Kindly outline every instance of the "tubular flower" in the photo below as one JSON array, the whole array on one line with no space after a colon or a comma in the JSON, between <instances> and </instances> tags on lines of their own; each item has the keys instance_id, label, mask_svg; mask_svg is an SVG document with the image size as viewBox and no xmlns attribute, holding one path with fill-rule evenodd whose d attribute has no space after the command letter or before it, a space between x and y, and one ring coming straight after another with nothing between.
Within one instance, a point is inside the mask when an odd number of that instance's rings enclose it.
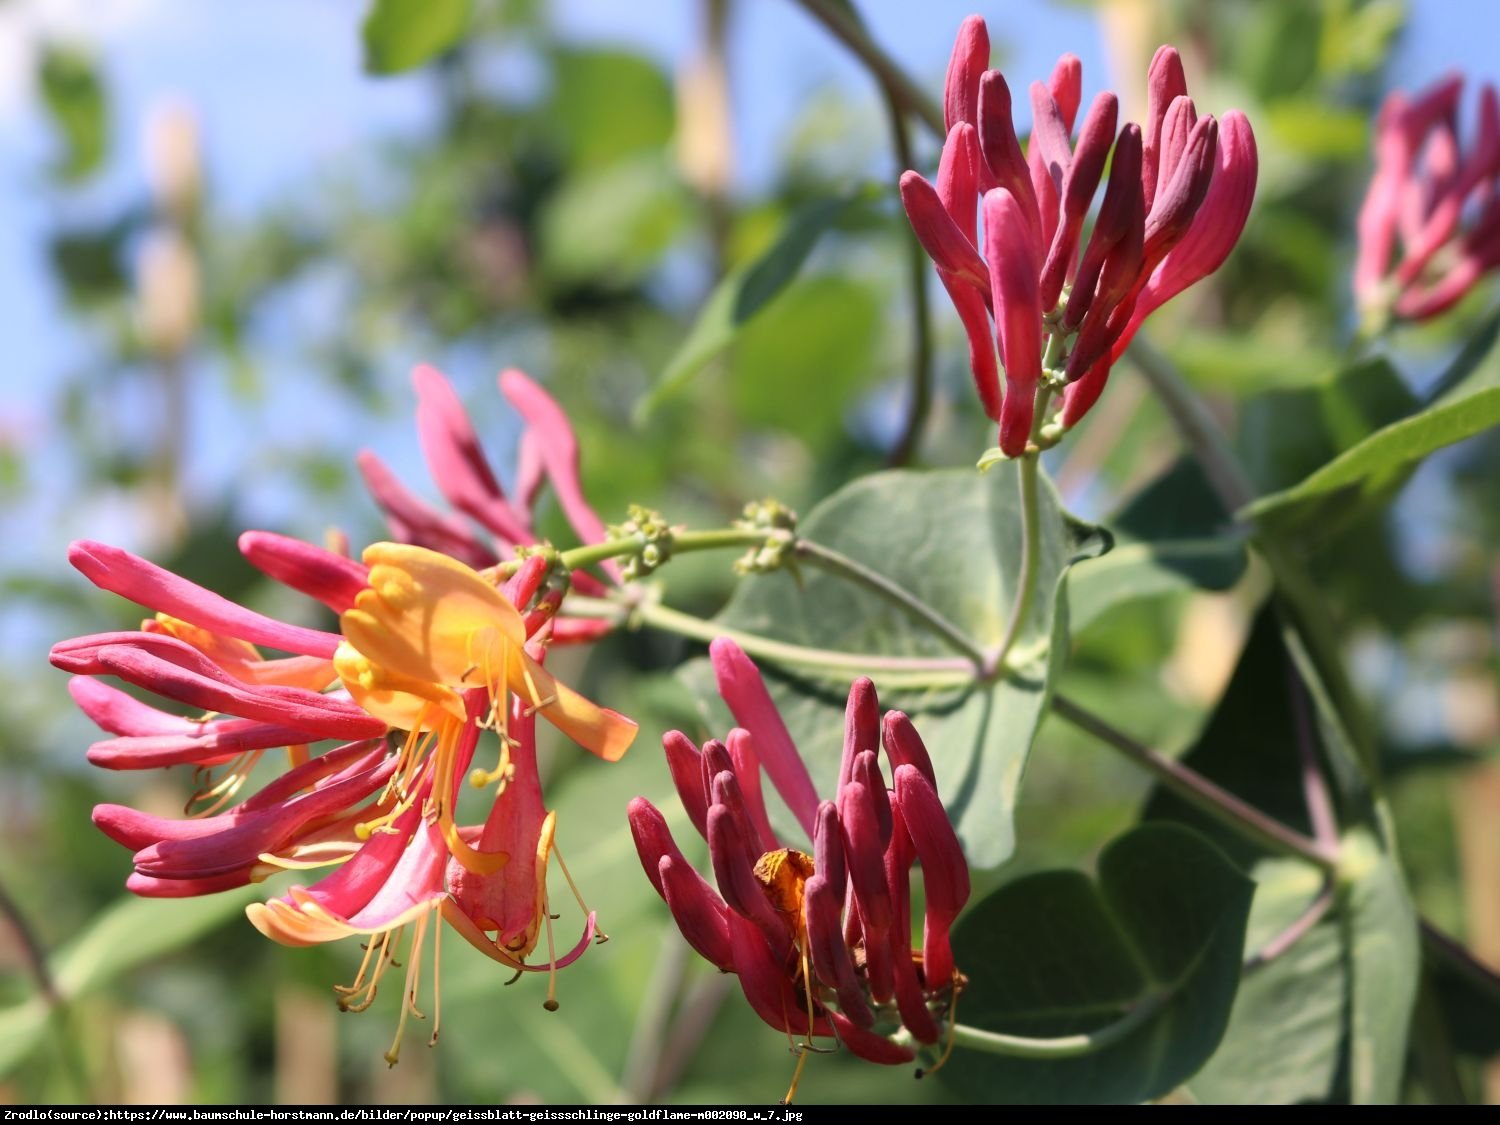
<instances>
[{"instance_id":1,"label":"tubular flower","mask_svg":"<svg viewBox=\"0 0 1500 1125\"><path fill-rule=\"evenodd\" d=\"M434 368L425 365L415 368L412 378L418 399L417 424L422 452L438 489L459 515L441 511L409 491L373 451L360 451L357 464L395 539L449 555L475 568L487 568L540 541L534 527L535 505L547 482L581 544L597 544L606 538L606 527L588 503L580 484L578 443L570 423L556 401L520 370L508 369L499 374L499 390L523 418L513 496L507 497L485 456L472 423L450 382ZM563 616L553 623L552 644L566 644L595 640L613 627L611 622ZM599 579L584 570L572 574L573 585L592 596L605 591ZM620 581L620 566L612 559L599 564L610 582ZM476 524L488 534L488 540L474 529Z\"/></svg>"},{"instance_id":2,"label":"tubular flower","mask_svg":"<svg viewBox=\"0 0 1500 1125\"><path fill-rule=\"evenodd\" d=\"M1162 46L1149 67L1148 125L1118 124L1118 99L1107 91L1094 98L1072 138L1081 100L1081 69L1076 56L1063 55L1048 82L1031 84L1032 134L1024 155L1013 123L1011 92L1001 72L988 69L988 34L981 17L971 16L962 23L949 67L944 100L947 135L934 184L910 170L899 181L903 207L964 324L980 403L999 427L999 448L1009 457L1021 456L1042 426L1037 410L1062 390L1061 429L1073 426L1097 399L1112 366L1148 314L1220 266L1244 229L1254 192L1258 159L1253 134L1243 113L1198 117L1175 49ZM1093 229L1085 238L1084 224L1108 165L1109 172ZM976 211L983 215L984 236L976 234Z\"/></svg>"},{"instance_id":3,"label":"tubular flower","mask_svg":"<svg viewBox=\"0 0 1500 1125\"><path fill-rule=\"evenodd\" d=\"M558 595L544 592L548 563L528 558L504 587L450 558L418 546L384 543L367 548L362 563L279 535L249 531L239 542L245 557L274 578L321 601L339 615L340 634L305 628L262 616L119 549L92 542L74 543L69 558L94 583L157 612L138 630L61 641L52 651L53 664L76 675L69 688L85 713L112 736L89 749L90 761L117 770L191 763L199 782L183 820L160 818L117 805L97 806L97 826L136 853L127 888L145 896L191 896L259 882L275 872L339 865L323 880L247 910L257 929L283 944L305 945L357 934L370 936L365 963L340 1004L365 1008L410 926L402 1020L416 1009L420 957L433 914L440 914L476 948L517 971L554 971L580 956L597 934L594 915L586 910L582 936L568 953L555 951L546 877L554 847L555 815L544 810L536 765L534 731L537 714L604 760L618 760L634 737L635 723L580 697L542 667ZM454 808L465 776L475 788L495 787L495 800L482 825L459 825ZM230 807L265 752L284 748L290 767L255 794ZM203 714L191 718L170 714L101 681L113 676ZM497 735L498 764L470 770L482 737ZM546 931L547 961L525 962ZM268 645L293 655L268 659L255 646ZM401 1030L387 1057L395 1062Z\"/></svg>"},{"instance_id":4,"label":"tubular flower","mask_svg":"<svg viewBox=\"0 0 1500 1125\"><path fill-rule=\"evenodd\" d=\"M629 824L647 877L663 898L688 944L723 971L737 974L747 1000L763 1021L786 1034L800 1060L786 1100L791 1101L807 1054L819 1036L837 1041L862 1058L885 1065L909 1062L914 1051L887 1036L900 1025L920 1044L935 1045L965 980L953 963L949 930L969 896L969 876L962 850L937 794L931 762L915 729L902 712L881 713L873 683L860 678L850 688L839 782L833 799L819 801L807 770L752 661L735 643L721 637L709 647L720 692L741 726L699 748L680 732L668 732L663 741L670 773L689 818L709 845L714 886L689 866L658 810L639 796L628 807ZM760 776L761 766L811 840L811 854L778 838L767 815ZM920 860L926 893L922 947L913 949L909 871ZM891 771L889 783L878 765L882 745Z\"/></svg>"},{"instance_id":5,"label":"tubular flower","mask_svg":"<svg viewBox=\"0 0 1500 1125\"><path fill-rule=\"evenodd\" d=\"M1358 252L1354 272L1355 297L1368 323L1376 327L1391 317L1415 321L1437 316L1461 299L1483 275L1500 265L1500 115L1500 100L1492 84L1481 87L1476 131L1466 151L1460 146L1456 119L1464 79L1453 74L1413 98L1398 90L1386 98L1375 125L1375 169L1358 221Z\"/></svg>"}]
</instances>

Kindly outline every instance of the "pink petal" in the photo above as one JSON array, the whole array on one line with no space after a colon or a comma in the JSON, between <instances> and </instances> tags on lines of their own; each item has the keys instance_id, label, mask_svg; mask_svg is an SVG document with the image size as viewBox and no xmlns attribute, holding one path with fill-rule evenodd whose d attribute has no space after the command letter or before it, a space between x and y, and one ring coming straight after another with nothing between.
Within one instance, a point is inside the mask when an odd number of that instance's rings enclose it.
<instances>
[{"instance_id":1,"label":"pink petal","mask_svg":"<svg viewBox=\"0 0 1500 1125\"><path fill-rule=\"evenodd\" d=\"M352 607L356 595L368 585L368 568L358 561L300 540L265 531L246 531L238 540L240 552L255 567L282 584L314 598L338 614Z\"/></svg>"},{"instance_id":2,"label":"pink petal","mask_svg":"<svg viewBox=\"0 0 1500 1125\"><path fill-rule=\"evenodd\" d=\"M424 365L415 368L412 378L418 396L417 423L420 444L434 482L450 504L482 525L509 545L532 542L530 526L511 508L485 457L467 412L447 379L434 368Z\"/></svg>"},{"instance_id":3,"label":"pink petal","mask_svg":"<svg viewBox=\"0 0 1500 1125\"><path fill-rule=\"evenodd\" d=\"M373 452L366 450L357 455L356 462L369 491L385 515L393 537L400 542L415 544L455 558L476 569L494 565L499 557L481 542L463 521L436 509L410 492Z\"/></svg>"},{"instance_id":4,"label":"pink petal","mask_svg":"<svg viewBox=\"0 0 1500 1125\"><path fill-rule=\"evenodd\" d=\"M214 632L292 652L328 658L332 656L340 640L338 635L280 622L245 608L126 551L93 541L77 541L69 547L69 561L96 585L158 612L162 612Z\"/></svg>"}]
</instances>

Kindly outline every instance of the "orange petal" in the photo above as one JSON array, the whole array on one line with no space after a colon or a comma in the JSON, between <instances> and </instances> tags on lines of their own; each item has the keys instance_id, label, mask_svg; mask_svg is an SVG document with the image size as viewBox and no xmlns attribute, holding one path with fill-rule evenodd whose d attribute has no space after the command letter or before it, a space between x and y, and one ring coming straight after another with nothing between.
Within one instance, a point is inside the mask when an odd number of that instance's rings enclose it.
<instances>
[{"instance_id":1,"label":"orange petal","mask_svg":"<svg viewBox=\"0 0 1500 1125\"><path fill-rule=\"evenodd\" d=\"M600 707L561 683L525 652L518 650L521 659L510 664L509 689L538 709L538 713L581 746L607 761L616 761L622 757L633 741L639 724L610 709Z\"/></svg>"}]
</instances>

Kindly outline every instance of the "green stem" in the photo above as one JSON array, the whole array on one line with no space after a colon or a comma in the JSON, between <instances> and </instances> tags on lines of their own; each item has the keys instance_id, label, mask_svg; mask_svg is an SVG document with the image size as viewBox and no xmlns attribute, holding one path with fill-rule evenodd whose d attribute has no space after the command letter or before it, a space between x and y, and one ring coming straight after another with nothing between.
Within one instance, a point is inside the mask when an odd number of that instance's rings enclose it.
<instances>
[{"instance_id":1,"label":"green stem","mask_svg":"<svg viewBox=\"0 0 1500 1125\"><path fill-rule=\"evenodd\" d=\"M1055 693L1052 700L1052 708L1058 715L1120 752L1157 777L1164 787L1216 820L1274 853L1302 858L1328 872L1335 871L1338 856L1315 841L1277 821L1191 769L1142 744L1060 693Z\"/></svg>"},{"instance_id":2,"label":"green stem","mask_svg":"<svg viewBox=\"0 0 1500 1125\"><path fill-rule=\"evenodd\" d=\"M1040 546L1038 499L1039 453L1033 451L1025 454L1017 461L1021 516L1022 551L1015 595L1005 633L992 659L991 668L1003 667L1030 614L1035 592Z\"/></svg>"},{"instance_id":3,"label":"green stem","mask_svg":"<svg viewBox=\"0 0 1500 1125\"><path fill-rule=\"evenodd\" d=\"M891 99L909 113L918 117L940 141L946 136L942 108L913 80L872 39L850 6L835 0L797 0L800 6L818 21L864 63Z\"/></svg>"},{"instance_id":4,"label":"green stem","mask_svg":"<svg viewBox=\"0 0 1500 1125\"><path fill-rule=\"evenodd\" d=\"M871 591L895 605L967 657L980 670L987 664L986 654L955 625L935 609L892 580L834 549L809 540L799 539L796 544L796 554L826 571Z\"/></svg>"},{"instance_id":5,"label":"green stem","mask_svg":"<svg viewBox=\"0 0 1500 1125\"><path fill-rule=\"evenodd\" d=\"M706 643L723 636L734 641L750 655L808 670L828 673L832 679L847 681L849 677L881 673L883 682L893 686L943 688L967 686L975 682L975 669L969 660L954 658L886 657L808 647L775 640L729 627L648 601L629 603L571 595L567 600L568 613L578 616L610 619L657 628Z\"/></svg>"},{"instance_id":6,"label":"green stem","mask_svg":"<svg viewBox=\"0 0 1500 1125\"><path fill-rule=\"evenodd\" d=\"M952 1024L947 1027L958 1046L991 1054L1038 1060L1058 1060L1080 1057L1103 1050L1130 1036L1160 1012L1170 998L1169 992L1152 993L1138 1002L1118 1020L1096 1031L1052 1038L1031 1038L988 1031L962 1024Z\"/></svg>"},{"instance_id":7,"label":"green stem","mask_svg":"<svg viewBox=\"0 0 1500 1125\"><path fill-rule=\"evenodd\" d=\"M930 260L910 227L905 231L906 269L913 327L911 369L911 399L903 431L888 457L888 466L897 467L909 464L916 455L931 409L933 373L933 347L929 292ZM897 173L917 167L906 120L900 103L888 86L881 85L898 166Z\"/></svg>"},{"instance_id":8,"label":"green stem","mask_svg":"<svg viewBox=\"0 0 1500 1125\"><path fill-rule=\"evenodd\" d=\"M786 533L768 529L732 528L701 531L678 531L673 533L670 542L673 555L695 551L758 546ZM646 540L633 534L560 552L558 557L562 568L568 571L588 568L606 560L636 555L646 546ZM507 577L516 573L524 560L514 559L499 564L491 572Z\"/></svg>"}]
</instances>

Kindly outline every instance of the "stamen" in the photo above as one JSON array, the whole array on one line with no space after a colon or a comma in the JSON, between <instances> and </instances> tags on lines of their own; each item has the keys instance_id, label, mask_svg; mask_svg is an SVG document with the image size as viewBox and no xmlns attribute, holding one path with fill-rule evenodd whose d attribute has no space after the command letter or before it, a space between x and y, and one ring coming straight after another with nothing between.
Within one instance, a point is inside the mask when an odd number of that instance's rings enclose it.
<instances>
[{"instance_id":1,"label":"stamen","mask_svg":"<svg viewBox=\"0 0 1500 1125\"><path fill-rule=\"evenodd\" d=\"M917 1077L922 1077L934 1073L945 1065L952 1055L956 1045L956 1008L960 990L960 975L955 968L951 985L951 993L946 1020L947 1024L947 1035L944 1047L937 1061L930 1067L918 1070Z\"/></svg>"},{"instance_id":2,"label":"stamen","mask_svg":"<svg viewBox=\"0 0 1500 1125\"><path fill-rule=\"evenodd\" d=\"M542 1006L549 1011L556 1011L560 1006L556 996L557 969L552 920L552 916L547 910L547 905L544 901L543 907L544 921L547 941L549 966L547 998Z\"/></svg>"},{"instance_id":3,"label":"stamen","mask_svg":"<svg viewBox=\"0 0 1500 1125\"><path fill-rule=\"evenodd\" d=\"M441 963L440 948L443 927L440 920L435 919L433 937L433 974L434 1014L433 1029L429 1041L429 1048L437 1045L441 1021ZM434 913L439 908L435 904Z\"/></svg>"}]
</instances>

